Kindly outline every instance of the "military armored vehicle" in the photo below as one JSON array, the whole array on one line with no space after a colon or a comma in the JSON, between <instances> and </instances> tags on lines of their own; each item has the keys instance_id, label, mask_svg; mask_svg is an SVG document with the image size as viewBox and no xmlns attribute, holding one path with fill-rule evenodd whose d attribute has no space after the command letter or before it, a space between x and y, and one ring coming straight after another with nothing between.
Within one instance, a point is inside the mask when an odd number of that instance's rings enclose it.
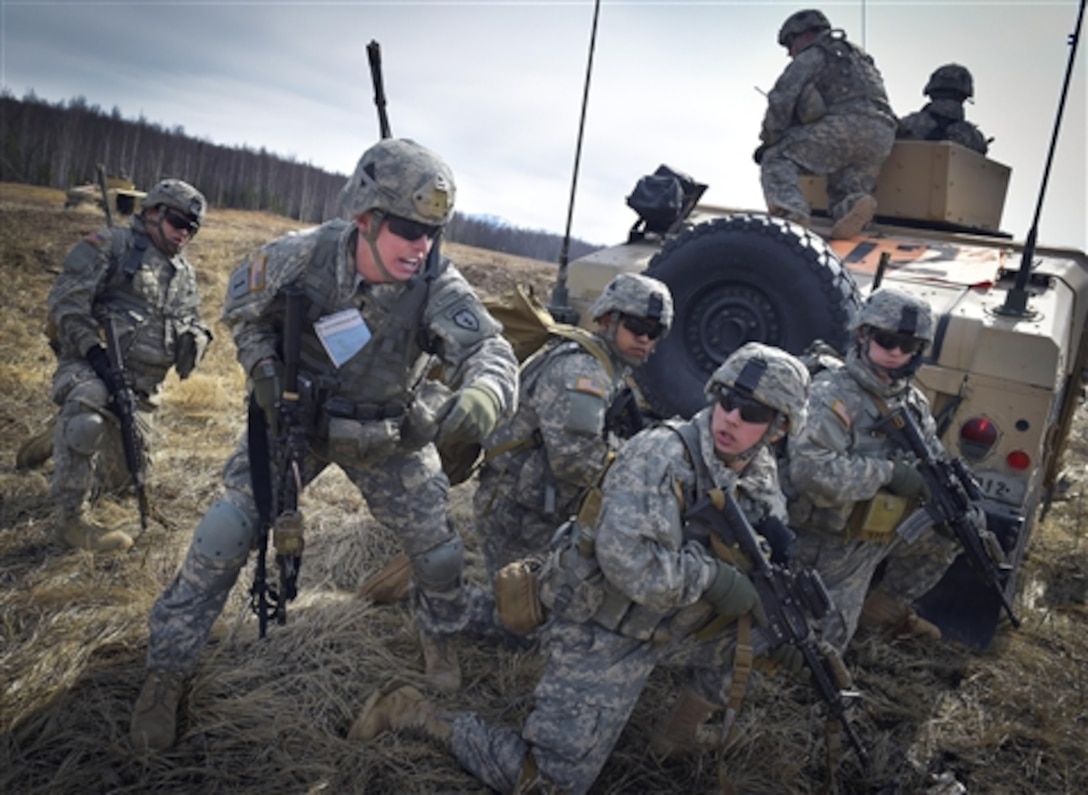
<instances>
[{"instance_id":1,"label":"military armored vehicle","mask_svg":"<svg viewBox=\"0 0 1088 795\"><path fill-rule=\"evenodd\" d=\"M823 179L809 178L803 187L815 213L809 229L758 211L698 205L705 186L664 166L640 182L627 201L640 214L626 241L570 262L566 275L570 305L586 323L589 303L617 271L646 272L671 286L677 312L672 330L635 377L645 400L657 416L689 415L704 404L702 385L713 370L734 348L755 339L801 355L818 338L842 349L847 340L847 323L865 296L878 284L903 290L929 302L937 324L936 338L916 379L930 401L947 450L967 463L981 489L990 528L1001 541L1013 570L1004 587L1011 602L1033 520L1056 486L1073 415L1081 401L1088 347L1085 329L1088 306L1088 256L1079 250L1027 246L999 229L1010 170L1005 166L951 142L899 141L885 165L877 188L878 213L874 223L854 240L830 241ZM961 558L918 608L949 637L981 648L990 644L1001 619L1000 601Z\"/></svg>"}]
</instances>

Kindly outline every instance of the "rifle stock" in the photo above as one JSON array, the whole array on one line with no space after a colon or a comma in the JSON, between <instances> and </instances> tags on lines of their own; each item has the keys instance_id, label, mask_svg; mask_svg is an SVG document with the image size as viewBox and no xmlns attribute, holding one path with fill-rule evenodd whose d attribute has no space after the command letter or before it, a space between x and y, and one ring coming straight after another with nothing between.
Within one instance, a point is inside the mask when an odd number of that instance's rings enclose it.
<instances>
[{"instance_id":1,"label":"rifle stock","mask_svg":"<svg viewBox=\"0 0 1088 795\"><path fill-rule=\"evenodd\" d=\"M111 394L111 407L119 421L126 466L132 479L137 500L141 530L145 532L148 528L149 505L147 495L142 440L137 425L137 402L133 390L126 382L123 353L113 317L107 317L104 323L107 351L112 370L107 385Z\"/></svg>"},{"instance_id":2,"label":"rifle stock","mask_svg":"<svg viewBox=\"0 0 1088 795\"><path fill-rule=\"evenodd\" d=\"M839 685L844 669L834 650L820 648L810 622L821 619L831 609L832 601L817 571L809 570L793 573L785 566L774 564L767 560L754 530L730 493L716 490L695 504L685 516L706 527L728 547L737 547L752 565L747 575L755 587L769 623L762 629L771 639L771 650L790 643L799 650L810 673L812 683L827 709L830 717L838 721L863 765L867 764L867 751L847 716L848 700L859 694L842 690Z\"/></svg>"},{"instance_id":3,"label":"rifle stock","mask_svg":"<svg viewBox=\"0 0 1088 795\"><path fill-rule=\"evenodd\" d=\"M1021 623L1005 590L1005 586L1012 573L997 542L986 543L969 517L972 504L982 498L981 491L964 464L958 459L947 461L938 457L929 449L915 420L903 406L887 413L874 427L874 432L883 432L902 450L913 455L917 462L917 467L930 492L930 497L924 508L936 524L943 524L953 532L974 571L997 596L1012 625L1018 628Z\"/></svg>"}]
</instances>

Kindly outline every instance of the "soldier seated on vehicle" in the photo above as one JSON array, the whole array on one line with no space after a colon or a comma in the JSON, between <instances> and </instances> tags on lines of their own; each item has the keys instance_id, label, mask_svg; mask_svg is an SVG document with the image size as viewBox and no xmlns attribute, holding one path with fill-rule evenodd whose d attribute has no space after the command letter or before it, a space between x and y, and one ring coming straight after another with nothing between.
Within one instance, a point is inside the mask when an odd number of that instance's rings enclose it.
<instances>
[{"instance_id":1,"label":"soldier seated on vehicle","mask_svg":"<svg viewBox=\"0 0 1088 795\"><path fill-rule=\"evenodd\" d=\"M445 715L410 685L381 688L368 699L349 733L349 739L368 741L391 729L418 729L447 746L467 770L496 791L585 793L593 784L612 751L652 670L667 657L687 666L691 681L655 733L654 748L663 754L700 750L700 725L729 699L729 670L734 659L736 626L764 616L757 591L735 557L736 567L714 552L705 526L688 520L686 511L716 489L733 494L744 516L760 533L774 525L781 545L788 548L784 501L770 447L777 439L803 431L808 371L800 361L781 350L750 342L731 354L706 383L707 406L688 421L667 422L639 433L622 447L605 477L599 511L568 524L556 541L540 576L542 602L553 612L544 629L545 669L535 691L535 708L520 731L490 724L471 711ZM790 671L801 670L801 655L794 646L781 645L772 656ZM766 654L771 645L764 632L751 628L752 655Z\"/></svg>"},{"instance_id":2,"label":"soldier seated on vehicle","mask_svg":"<svg viewBox=\"0 0 1088 795\"><path fill-rule=\"evenodd\" d=\"M917 615L910 604L938 582L959 551L954 541L929 525L911 542L896 532L926 499L927 487L913 460L904 457L887 435L871 430L890 411L904 406L921 427L927 447L946 458L925 396L911 381L933 336L933 321L928 303L895 289L880 289L870 296L853 322L854 339L843 363L830 362L814 376L808 403L808 423L803 433L789 441L787 461L783 465L783 489L788 499L790 524L798 534L797 563L818 570L836 606L823 622L823 638L843 652L861 620L869 626L885 629L895 634L940 638L940 629ZM888 561L881 581L873 582L877 567Z\"/></svg>"},{"instance_id":3,"label":"soldier seated on vehicle","mask_svg":"<svg viewBox=\"0 0 1088 795\"><path fill-rule=\"evenodd\" d=\"M930 76L922 93L932 99L922 109L906 116L900 120L896 135L898 139L936 141L947 140L964 146L985 155L992 139L987 139L977 127L965 119L964 103L974 96L972 75L968 69L956 63L949 63L937 68Z\"/></svg>"}]
</instances>

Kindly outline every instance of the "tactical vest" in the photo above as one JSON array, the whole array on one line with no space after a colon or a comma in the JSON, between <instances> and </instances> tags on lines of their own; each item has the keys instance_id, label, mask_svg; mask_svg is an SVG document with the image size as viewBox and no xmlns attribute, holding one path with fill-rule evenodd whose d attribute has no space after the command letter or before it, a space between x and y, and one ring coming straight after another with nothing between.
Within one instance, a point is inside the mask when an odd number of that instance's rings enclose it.
<instances>
[{"instance_id":1,"label":"tactical vest","mask_svg":"<svg viewBox=\"0 0 1088 795\"><path fill-rule=\"evenodd\" d=\"M339 240L349 221L334 221L324 225L300 281L306 299L305 316L300 345L300 377L313 385L315 406L338 416L364 421L398 418L406 411L416 386L428 364L428 355L437 353L437 343L427 332L422 319L432 284L447 268L448 260L439 256L429 257L421 273L409 280L377 327L370 328L371 338L357 354L338 368L334 367L314 329L314 322L321 317L344 308L329 301L327 274L321 266L335 261Z\"/></svg>"},{"instance_id":2,"label":"tactical vest","mask_svg":"<svg viewBox=\"0 0 1088 795\"><path fill-rule=\"evenodd\" d=\"M818 37L811 46L817 47L825 53L825 64L813 82L829 111L843 110L855 105L865 107L870 105L886 114L894 120L880 76L871 57L861 51L846 40L842 31L832 31L825 35Z\"/></svg>"}]
</instances>

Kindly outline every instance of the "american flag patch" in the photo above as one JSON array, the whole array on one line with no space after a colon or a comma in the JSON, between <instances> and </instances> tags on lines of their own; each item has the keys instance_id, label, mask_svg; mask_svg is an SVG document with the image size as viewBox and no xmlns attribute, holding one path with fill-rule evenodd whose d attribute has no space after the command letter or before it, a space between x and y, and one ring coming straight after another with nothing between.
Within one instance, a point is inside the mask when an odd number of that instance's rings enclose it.
<instances>
[{"instance_id":1,"label":"american flag patch","mask_svg":"<svg viewBox=\"0 0 1088 795\"><path fill-rule=\"evenodd\" d=\"M89 243L97 248L101 248L106 242L106 236L100 231L88 233L84 238L84 241Z\"/></svg>"},{"instance_id":2,"label":"american flag patch","mask_svg":"<svg viewBox=\"0 0 1088 795\"><path fill-rule=\"evenodd\" d=\"M251 292L264 290L266 282L267 253L260 253L252 258L250 262L249 269L248 287Z\"/></svg>"},{"instance_id":3,"label":"american flag patch","mask_svg":"<svg viewBox=\"0 0 1088 795\"><path fill-rule=\"evenodd\" d=\"M580 392L591 394L598 397L603 397L605 393L605 387L596 380L590 377L578 377L574 385L574 390Z\"/></svg>"}]
</instances>

